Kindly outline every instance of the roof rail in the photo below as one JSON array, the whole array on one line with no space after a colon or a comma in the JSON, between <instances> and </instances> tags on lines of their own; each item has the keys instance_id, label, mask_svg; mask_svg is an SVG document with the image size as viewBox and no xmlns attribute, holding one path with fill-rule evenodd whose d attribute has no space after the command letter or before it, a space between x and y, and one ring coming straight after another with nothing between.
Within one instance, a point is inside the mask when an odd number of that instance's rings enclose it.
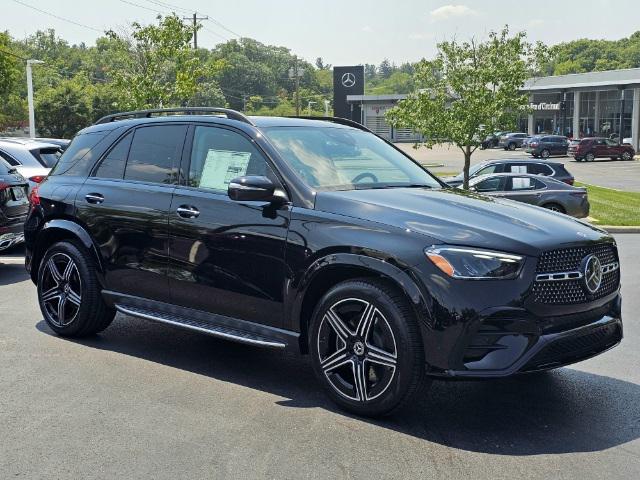
<instances>
[{"instance_id":1,"label":"roof rail","mask_svg":"<svg viewBox=\"0 0 640 480\"><path fill-rule=\"evenodd\" d=\"M314 120L326 121L351 127L366 131L372 133L370 129L367 128L363 125L355 121L343 118L337 117L315 116L291 116L288 118L296 118Z\"/></svg>"},{"instance_id":2,"label":"roof rail","mask_svg":"<svg viewBox=\"0 0 640 480\"><path fill-rule=\"evenodd\" d=\"M156 114L183 114L188 115L211 114L223 114L228 118L252 125L255 125L247 116L240 112L231 109L212 107L181 107L179 108L173 108L153 109L123 112L104 116L95 122L94 125L107 123L115 121L133 118L150 118Z\"/></svg>"}]
</instances>

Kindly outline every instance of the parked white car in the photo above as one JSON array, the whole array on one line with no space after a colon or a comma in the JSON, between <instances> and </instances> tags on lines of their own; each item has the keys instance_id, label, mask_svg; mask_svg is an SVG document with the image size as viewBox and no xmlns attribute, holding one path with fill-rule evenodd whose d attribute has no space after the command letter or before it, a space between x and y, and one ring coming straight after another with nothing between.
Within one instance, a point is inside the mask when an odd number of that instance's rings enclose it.
<instances>
[{"instance_id":1,"label":"parked white car","mask_svg":"<svg viewBox=\"0 0 640 480\"><path fill-rule=\"evenodd\" d=\"M46 177L61 155L61 150L58 145L51 143L47 143L27 138L20 138L6 137L0 139L0 156L10 165L16 168L17 171L29 181L29 191Z\"/></svg>"}]
</instances>

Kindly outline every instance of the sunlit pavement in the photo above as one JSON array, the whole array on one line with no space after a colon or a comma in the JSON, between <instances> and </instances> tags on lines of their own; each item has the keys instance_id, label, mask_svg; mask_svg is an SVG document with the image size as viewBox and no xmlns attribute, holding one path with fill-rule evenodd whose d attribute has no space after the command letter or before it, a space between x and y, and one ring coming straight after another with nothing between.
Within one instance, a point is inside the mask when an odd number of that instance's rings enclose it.
<instances>
[{"instance_id":1,"label":"sunlit pavement","mask_svg":"<svg viewBox=\"0 0 640 480\"><path fill-rule=\"evenodd\" d=\"M109 330L88 340L70 341L54 336L44 323L36 303L35 289L24 271L19 251L0 256L0 479L11 478L282 478L523 479L640 479L640 326L637 313L640 309L640 235L617 235L622 259L625 335L622 345L594 359L549 373L488 382L438 382L422 402L403 415L379 421L356 418L336 410L320 391L307 360L223 341L119 316Z\"/></svg>"},{"instance_id":2,"label":"sunlit pavement","mask_svg":"<svg viewBox=\"0 0 640 480\"><path fill-rule=\"evenodd\" d=\"M593 162L577 162L571 157L565 157L553 156L548 161L558 161L564 163L569 172L573 174L578 181L591 184L628 191L640 191L640 161L636 160L626 161L612 161L608 159L598 159ZM460 149L454 146L437 145L430 149L423 147L416 149L409 143L396 144L414 158L422 163L427 164L434 173L443 172L461 172L464 162L464 157ZM511 158L520 159L533 159L530 155L520 149L513 151L506 151L500 148L483 150L477 149L472 156L472 164L478 163L485 160Z\"/></svg>"}]
</instances>

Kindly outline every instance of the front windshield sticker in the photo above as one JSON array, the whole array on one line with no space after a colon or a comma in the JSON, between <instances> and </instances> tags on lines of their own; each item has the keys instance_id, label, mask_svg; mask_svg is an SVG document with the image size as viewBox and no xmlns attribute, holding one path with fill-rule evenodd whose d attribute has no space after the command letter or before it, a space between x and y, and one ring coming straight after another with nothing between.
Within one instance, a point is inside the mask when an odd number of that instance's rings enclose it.
<instances>
[{"instance_id":1,"label":"front windshield sticker","mask_svg":"<svg viewBox=\"0 0 640 480\"><path fill-rule=\"evenodd\" d=\"M229 184L231 180L246 173L251 155L251 152L243 152L209 149L202 172L199 187L221 190L227 190Z\"/></svg>"}]
</instances>

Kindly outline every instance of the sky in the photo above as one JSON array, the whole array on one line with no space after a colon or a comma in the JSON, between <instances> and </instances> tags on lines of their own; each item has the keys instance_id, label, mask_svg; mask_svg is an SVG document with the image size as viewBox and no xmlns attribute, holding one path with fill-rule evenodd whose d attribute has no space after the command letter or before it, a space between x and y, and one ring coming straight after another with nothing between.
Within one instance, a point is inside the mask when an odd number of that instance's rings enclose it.
<instances>
[{"instance_id":1,"label":"sky","mask_svg":"<svg viewBox=\"0 0 640 480\"><path fill-rule=\"evenodd\" d=\"M499 0L462 0L457 2L414 0L245 0L24 0L0 0L0 30L7 30L14 38L24 38L39 29L54 28L59 35L69 42L92 45L103 30L126 31L134 20L144 24L154 22L157 13L165 14L174 11L185 16L197 11L199 16L209 15L209 20L202 20L204 29L199 32L199 46L209 48L228 39L242 36L254 38L266 44L288 47L294 53L311 62L320 56L331 65L378 64L386 57L396 64L432 57L439 41L455 38L461 40L486 38L487 33L508 24L512 31L526 31L530 41L540 40L549 44L581 38L620 39L640 29L640 8L637 0L540 0L530 2ZM37 11L27 5L43 10Z\"/></svg>"}]
</instances>

